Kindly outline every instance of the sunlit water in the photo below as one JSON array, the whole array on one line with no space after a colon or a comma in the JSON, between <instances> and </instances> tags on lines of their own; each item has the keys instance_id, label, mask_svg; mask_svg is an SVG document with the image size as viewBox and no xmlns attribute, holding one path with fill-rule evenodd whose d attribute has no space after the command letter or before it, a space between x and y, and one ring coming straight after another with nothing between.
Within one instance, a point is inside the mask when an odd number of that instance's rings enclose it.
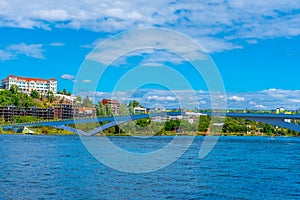
<instances>
[{"instance_id":1,"label":"sunlit water","mask_svg":"<svg viewBox=\"0 0 300 200\"><path fill-rule=\"evenodd\" d=\"M212 152L202 160L197 155L204 137L197 137L187 152L176 162L165 168L151 173L141 174L130 174L116 171L105 166L92 157L82 144L78 136L40 136L18 135L0 135L0 199L300 199L300 138L278 138L272 139L268 137L221 137ZM148 152L163 146L170 141L171 137L153 137L149 139L126 137L109 138L120 147L134 151Z\"/></svg>"}]
</instances>

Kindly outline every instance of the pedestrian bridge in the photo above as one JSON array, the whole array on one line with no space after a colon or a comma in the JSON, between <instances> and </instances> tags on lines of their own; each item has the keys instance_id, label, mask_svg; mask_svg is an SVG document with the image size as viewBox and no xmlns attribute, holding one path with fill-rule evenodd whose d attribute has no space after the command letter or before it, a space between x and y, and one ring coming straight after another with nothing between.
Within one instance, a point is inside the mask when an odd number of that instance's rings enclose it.
<instances>
[{"instance_id":1,"label":"pedestrian bridge","mask_svg":"<svg viewBox=\"0 0 300 200\"><path fill-rule=\"evenodd\" d=\"M78 119L74 119L54 121L44 121L29 123L23 123L8 125L3 125L2 128L5 129L11 129L14 127L22 127L41 126L45 126L54 127L66 130L80 135L84 135L91 136L103 131L104 130L120 124L141 119L155 117L174 116L185 115L185 112L164 112L160 113L156 113L135 115L120 116L104 117L92 118ZM203 113L203 115L213 116L224 117L242 118L259 122L267 123L276 126L300 132L300 125L288 122L288 120L300 120L300 114L263 114L241 113ZM93 130L88 133L66 125L76 124L90 123L93 122L109 122Z\"/></svg>"}]
</instances>

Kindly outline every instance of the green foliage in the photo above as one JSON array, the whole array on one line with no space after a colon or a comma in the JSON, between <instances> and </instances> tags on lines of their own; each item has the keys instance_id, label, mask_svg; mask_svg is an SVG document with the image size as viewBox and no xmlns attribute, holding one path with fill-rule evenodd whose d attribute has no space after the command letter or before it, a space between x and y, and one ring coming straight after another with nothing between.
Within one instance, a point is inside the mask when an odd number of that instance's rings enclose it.
<instances>
[{"instance_id":1,"label":"green foliage","mask_svg":"<svg viewBox=\"0 0 300 200\"><path fill-rule=\"evenodd\" d=\"M139 104L140 103L135 100L129 103L129 107L136 107L140 106L143 107Z\"/></svg>"},{"instance_id":2,"label":"green foliage","mask_svg":"<svg viewBox=\"0 0 300 200\"><path fill-rule=\"evenodd\" d=\"M14 85L13 85L10 90L4 90L0 91L0 106L8 106L13 105L19 107L32 107L34 104L33 98L32 97L22 93L18 91L18 87Z\"/></svg>"},{"instance_id":3,"label":"green foliage","mask_svg":"<svg viewBox=\"0 0 300 200\"><path fill-rule=\"evenodd\" d=\"M107 113L106 106L101 103L103 102L98 102L98 105L96 107L96 115L99 117L106 117L107 115Z\"/></svg>"},{"instance_id":4,"label":"green foliage","mask_svg":"<svg viewBox=\"0 0 300 200\"><path fill-rule=\"evenodd\" d=\"M125 105L127 104L121 104L119 110L119 115L129 115L129 108Z\"/></svg>"},{"instance_id":5,"label":"green foliage","mask_svg":"<svg viewBox=\"0 0 300 200\"><path fill-rule=\"evenodd\" d=\"M32 90L30 96L35 99L39 98L40 96L39 92L35 90Z\"/></svg>"},{"instance_id":6,"label":"green foliage","mask_svg":"<svg viewBox=\"0 0 300 200\"><path fill-rule=\"evenodd\" d=\"M82 103L82 97L81 96L77 96L75 101L77 102L75 103L80 103L78 104Z\"/></svg>"},{"instance_id":7,"label":"green foliage","mask_svg":"<svg viewBox=\"0 0 300 200\"><path fill-rule=\"evenodd\" d=\"M39 121L41 120L37 118L32 116L13 116L11 119L12 122L19 123L23 123L32 122Z\"/></svg>"},{"instance_id":8,"label":"green foliage","mask_svg":"<svg viewBox=\"0 0 300 200\"><path fill-rule=\"evenodd\" d=\"M3 130L1 126L0 127L0 133L3 133Z\"/></svg>"},{"instance_id":9,"label":"green foliage","mask_svg":"<svg viewBox=\"0 0 300 200\"><path fill-rule=\"evenodd\" d=\"M211 120L209 116L207 116L201 115L199 118L198 131L201 132L205 132L207 131L210 124L210 120Z\"/></svg>"},{"instance_id":10,"label":"green foliage","mask_svg":"<svg viewBox=\"0 0 300 200\"><path fill-rule=\"evenodd\" d=\"M51 103L53 103L54 99L54 95L52 91L49 91L47 94L48 101Z\"/></svg>"},{"instance_id":11,"label":"green foliage","mask_svg":"<svg viewBox=\"0 0 300 200\"><path fill-rule=\"evenodd\" d=\"M197 132L198 128L198 122L195 122L191 124L186 120L180 120L180 128L185 132Z\"/></svg>"},{"instance_id":12,"label":"green foliage","mask_svg":"<svg viewBox=\"0 0 300 200\"><path fill-rule=\"evenodd\" d=\"M275 133L275 128L272 126L268 124L265 124L263 128L263 132L267 134L271 134Z\"/></svg>"},{"instance_id":13,"label":"green foliage","mask_svg":"<svg viewBox=\"0 0 300 200\"><path fill-rule=\"evenodd\" d=\"M263 133L268 135L275 134L286 134L287 130L281 128L277 129L272 125L262 123L248 120L243 119L239 118L233 118L227 117L226 119L225 117L225 122L223 128L223 132L226 133L249 133L247 134ZM295 135L298 133L292 133L291 134Z\"/></svg>"},{"instance_id":14,"label":"green foliage","mask_svg":"<svg viewBox=\"0 0 300 200\"><path fill-rule=\"evenodd\" d=\"M129 112L130 114L134 114L134 108L137 107L142 107L144 106L140 105L140 103L135 100L131 102L130 102L128 106L129 108Z\"/></svg>"},{"instance_id":15,"label":"green foliage","mask_svg":"<svg viewBox=\"0 0 300 200\"><path fill-rule=\"evenodd\" d=\"M82 106L85 107L92 107L93 106L93 102L90 100L88 96L86 96L86 97L83 101Z\"/></svg>"},{"instance_id":16,"label":"green foliage","mask_svg":"<svg viewBox=\"0 0 300 200\"><path fill-rule=\"evenodd\" d=\"M12 85L9 90L12 94L17 94L19 90L18 86L16 85Z\"/></svg>"},{"instance_id":17,"label":"green foliage","mask_svg":"<svg viewBox=\"0 0 300 200\"><path fill-rule=\"evenodd\" d=\"M0 125L5 123L5 119L3 115L0 119Z\"/></svg>"},{"instance_id":18,"label":"green foliage","mask_svg":"<svg viewBox=\"0 0 300 200\"><path fill-rule=\"evenodd\" d=\"M173 131L178 128L179 128L180 124L180 120L178 119L174 120L170 120L165 123L165 125L164 129L167 131Z\"/></svg>"},{"instance_id":19,"label":"green foliage","mask_svg":"<svg viewBox=\"0 0 300 200\"><path fill-rule=\"evenodd\" d=\"M113 114L112 110L110 106L106 106L106 110L107 116L112 116Z\"/></svg>"},{"instance_id":20,"label":"green foliage","mask_svg":"<svg viewBox=\"0 0 300 200\"><path fill-rule=\"evenodd\" d=\"M240 132L246 133L247 131L247 124L246 120L238 118L239 119L230 118L226 118L225 121L223 129L224 134L225 133L242 133Z\"/></svg>"},{"instance_id":21,"label":"green foliage","mask_svg":"<svg viewBox=\"0 0 300 200\"><path fill-rule=\"evenodd\" d=\"M139 126L144 127L148 126L151 122L151 119L149 118L143 118L145 119L140 119L136 121L136 124Z\"/></svg>"},{"instance_id":22,"label":"green foliage","mask_svg":"<svg viewBox=\"0 0 300 200\"><path fill-rule=\"evenodd\" d=\"M96 115L99 117L103 117L112 116L113 114L111 107L108 105L103 105L102 102L98 102L98 105L96 105Z\"/></svg>"},{"instance_id":23,"label":"green foliage","mask_svg":"<svg viewBox=\"0 0 300 200\"><path fill-rule=\"evenodd\" d=\"M67 92L66 89L61 90L63 91L57 91L57 94L68 95L66 96L71 96L71 92Z\"/></svg>"},{"instance_id":24,"label":"green foliage","mask_svg":"<svg viewBox=\"0 0 300 200\"><path fill-rule=\"evenodd\" d=\"M41 130L42 133L45 134L49 134L50 130L49 132L49 127L43 126Z\"/></svg>"}]
</instances>

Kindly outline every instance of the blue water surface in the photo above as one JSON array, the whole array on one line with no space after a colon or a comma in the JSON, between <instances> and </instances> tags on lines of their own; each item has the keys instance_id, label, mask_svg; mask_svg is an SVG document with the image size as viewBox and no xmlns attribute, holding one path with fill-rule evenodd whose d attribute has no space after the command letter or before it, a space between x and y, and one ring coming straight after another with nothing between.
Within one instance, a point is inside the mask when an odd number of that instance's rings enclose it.
<instances>
[{"instance_id":1,"label":"blue water surface","mask_svg":"<svg viewBox=\"0 0 300 200\"><path fill-rule=\"evenodd\" d=\"M143 174L133 174L120 172L105 166L98 161L86 150L78 136L41 136L19 135L0 135L0 199L300 199L300 138L284 137L278 137L274 139L267 137L221 137L215 147L206 158L199 159L199 150L203 141L204 137L196 137L188 151L177 161L165 168L154 172ZM132 137L110 137L111 141L122 148L134 151L149 152L164 146L173 138L171 137L136 138Z\"/></svg>"}]
</instances>

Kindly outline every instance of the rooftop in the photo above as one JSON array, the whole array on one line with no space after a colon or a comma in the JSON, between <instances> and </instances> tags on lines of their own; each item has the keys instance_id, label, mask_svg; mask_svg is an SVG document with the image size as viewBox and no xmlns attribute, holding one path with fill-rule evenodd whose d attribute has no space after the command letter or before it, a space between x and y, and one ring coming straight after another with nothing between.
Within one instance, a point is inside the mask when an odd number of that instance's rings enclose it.
<instances>
[{"instance_id":1,"label":"rooftop","mask_svg":"<svg viewBox=\"0 0 300 200\"><path fill-rule=\"evenodd\" d=\"M27 82L31 81L35 81L36 83L36 81L47 82L50 80L55 81L57 80L54 78L50 78L49 80L45 79L41 78L32 78L26 77L16 76L12 74L7 77L8 78L15 78L23 80Z\"/></svg>"}]
</instances>

